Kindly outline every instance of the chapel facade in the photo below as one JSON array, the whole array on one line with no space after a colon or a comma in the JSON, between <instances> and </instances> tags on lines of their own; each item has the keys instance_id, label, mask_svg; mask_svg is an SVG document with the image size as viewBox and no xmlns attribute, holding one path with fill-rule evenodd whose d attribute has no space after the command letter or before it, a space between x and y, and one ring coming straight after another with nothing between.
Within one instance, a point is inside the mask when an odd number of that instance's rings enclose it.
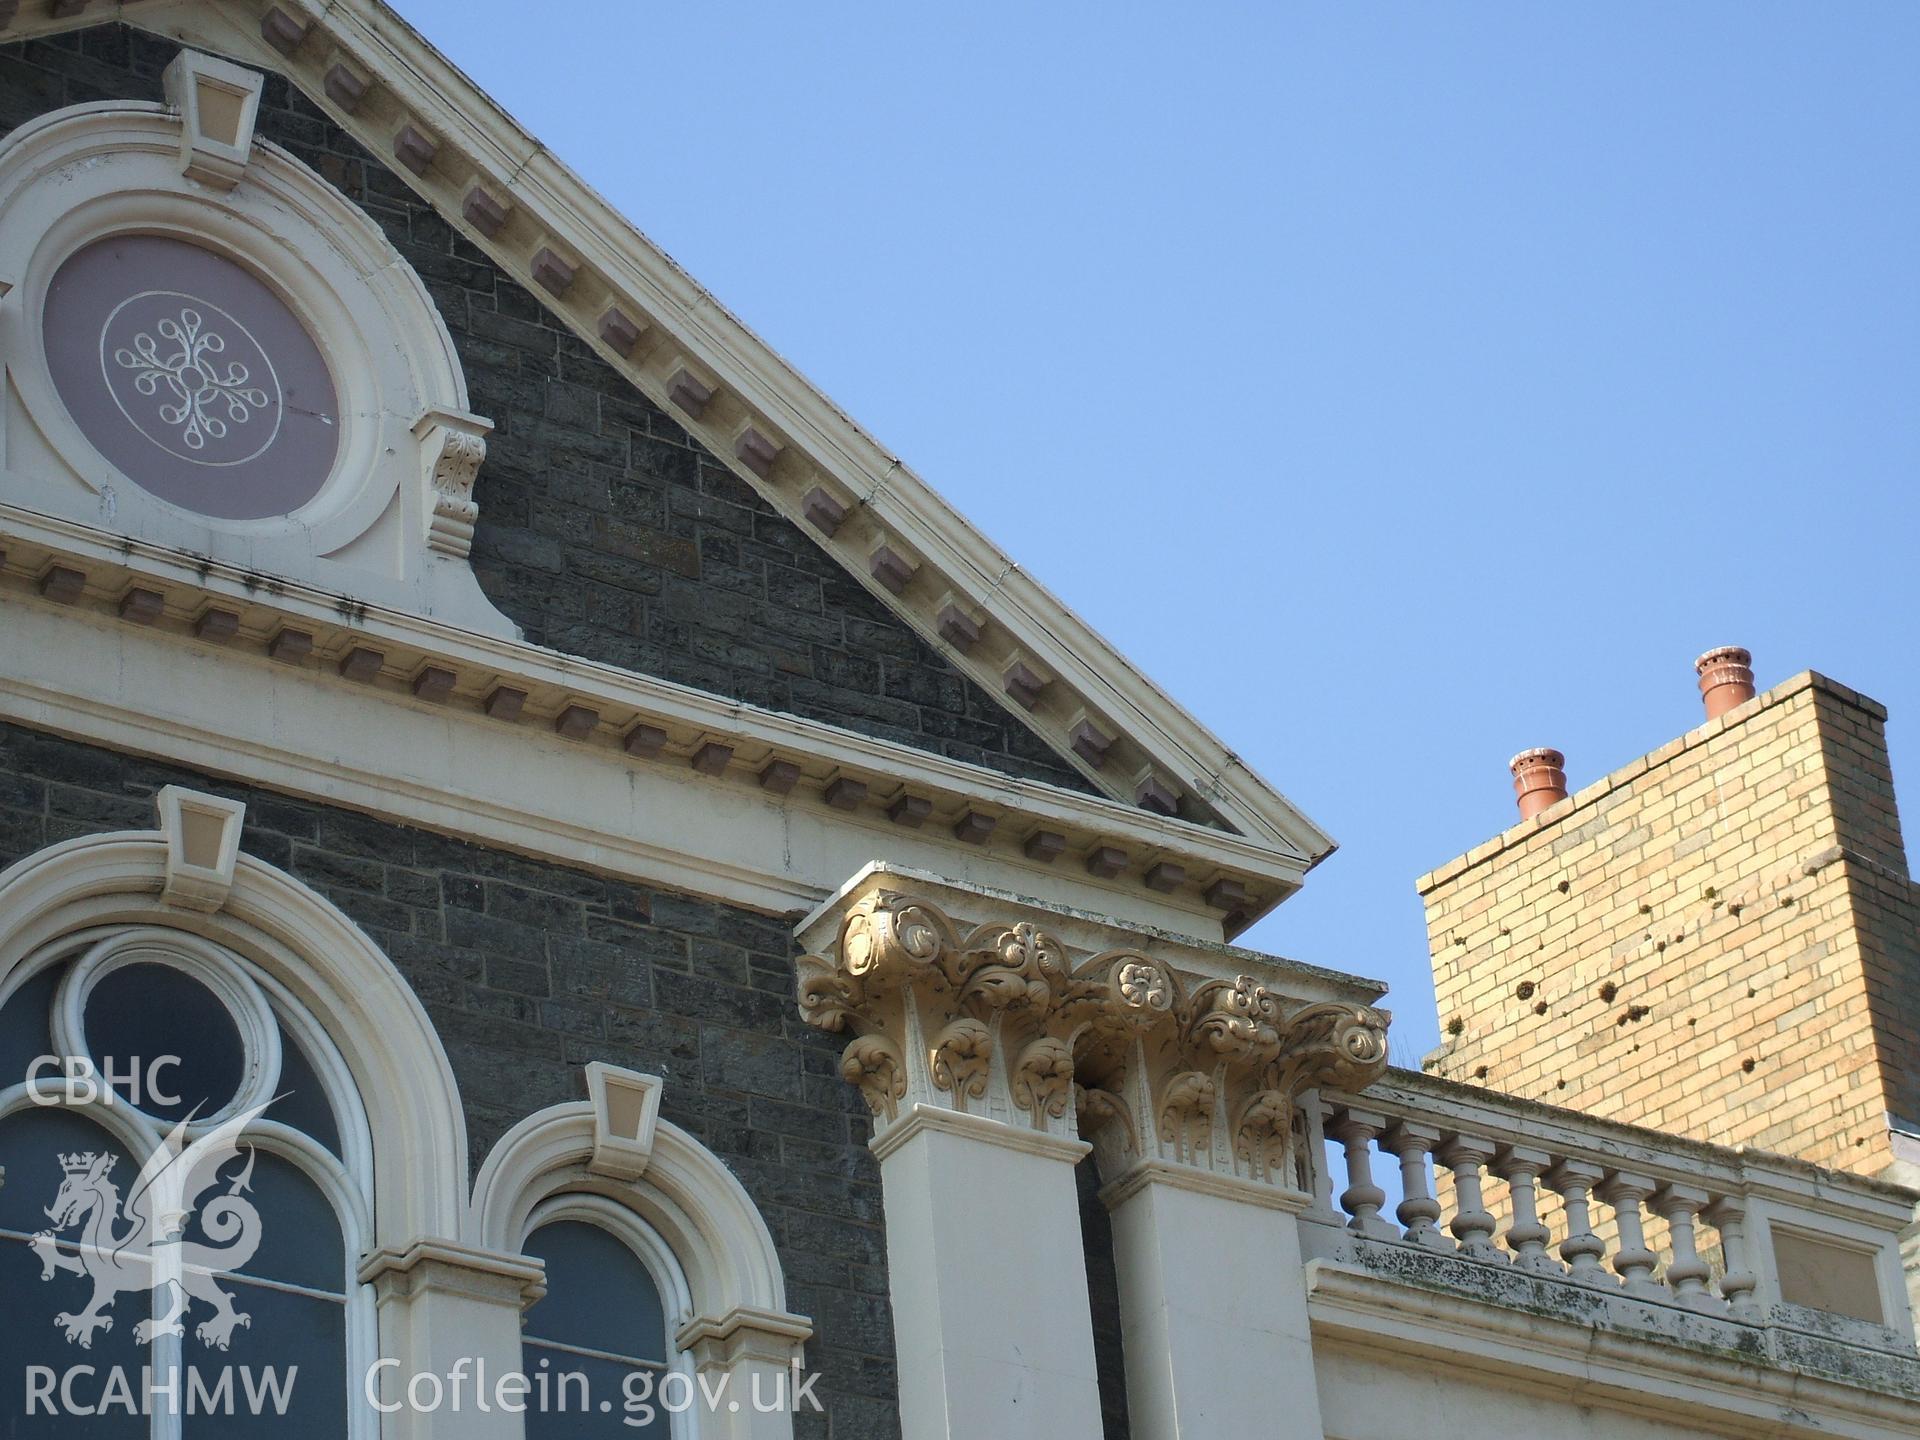
<instances>
[{"instance_id":1,"label":"chapel facade","mask_svg":"<svg viewBox=\"0 0 1920 1440\"><path fill-rule=\"evenodd\" d=\"M1709 1099L1683 1114L1564 1092L1505 1049L1508 955L1464 918L1511 941L1545 871L1482 905L1464 867L1429 876L1453 1044L1420 1073L1389 1069L1384 987L1363 976L1237 947L1235 937L1308 881L1334 840L958 515L378 0L0 0L0 1296L0 1433L13 1438L225 1435L486 1440L640 1434L684 1440L1486 1436L1908 1436L1920 1428L1920 1366L1901 1256L1916 1198L1895 1181L1901 971L1822 888L1811 942L1846 960L1844 1021L1890 1058L1807 1101L1808 1123L1723 1127L1755 1094L1698 1056ZM1790 860L1818 887L1892 885L1905 856L1839 822L1741 850L1687 810L1728 892L1763 894ZM1687 743L1709 749L1775 712L1870 713L1812 678L1757 699ZM1527 972L1544 995L1587 985L1588 932L1574 924ZM1580 796L1501 848L1534 856Z\"/></svg>"}]
</instances>

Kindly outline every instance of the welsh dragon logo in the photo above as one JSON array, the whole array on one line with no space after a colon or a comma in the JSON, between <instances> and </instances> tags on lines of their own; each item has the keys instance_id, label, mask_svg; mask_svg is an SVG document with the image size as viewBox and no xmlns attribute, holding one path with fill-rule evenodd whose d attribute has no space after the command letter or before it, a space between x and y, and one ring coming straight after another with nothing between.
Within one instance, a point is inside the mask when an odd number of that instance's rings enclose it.
<instances>
[{"instance_id":1,"label":"welsh dragon logo","mask_svg":"<svg viewBox=\"0 0 1920 1440\"><path fill-rule=\"evenodd\" d=\"M166 1292L166 1313L138 1322L134 1337L144 1345L160 1335L183 1336L184 1320L196 1299L212 1306L214 1314L195 1327L195 1335L203 1344L227 1351L235 1328L250 1326L250 1314L235 1310L233 1294L216 1283L216 1275L241 1269L257 1251L261 1234L260 1214L247 1198L255 1158L251 1145L241 1172L223 1183L219 1173L242 1153L241 1133L265 1108L264 1104L227 1120L194 1141L186 1138L191 1117L175 1126L141 1168L124 1200L112 1178L116 1157L89 1151L59 1156L64 1177L53 1204L44 1211L53 1224L28 1242L41 1261L43 1283L64 1272L92 1279L92 1301L78 1313L59 1313L53 1321L69 1342L91 1349L95 1331L110 1331L115 1320L108 1312L121 1292L155 1292L157 1312L161 1293ZM208 1244L184 1239L185 1225L196 1213ZM60 1233L79 1228L77 1237Z\"/></svg>"}]
</instances>

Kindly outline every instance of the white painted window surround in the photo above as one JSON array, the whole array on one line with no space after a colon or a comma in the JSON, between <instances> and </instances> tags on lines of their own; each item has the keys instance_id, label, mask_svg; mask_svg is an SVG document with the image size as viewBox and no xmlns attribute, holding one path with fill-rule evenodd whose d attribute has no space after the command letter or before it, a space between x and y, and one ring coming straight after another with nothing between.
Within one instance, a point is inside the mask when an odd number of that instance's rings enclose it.
<instances>
[{"instance_id":1,"label":"white painted window surround","mask_svg":"<svg viewBox=\"0 0 1920 1440\"><path fill-rule=\"evenodd\" d=\"M179 1123L187 1143L230 1135L233 1154L219 1172L228 1183L244 1157L250 1187L237 1193L259 1219L225 1229L209 1218L223 1191L217 1186L204 1197L200 1213L212 1251L259 1244L267 1265L248 1264L239 1278L216 1277L214 1288L227 1295L239 1325L221 1340L203 1338L197 1327L221 1320L203 1292L186 1298L180 1337L159 1335L132 1351L163 1374L178 1365L285 1364L289 1347L275 1347L272 1313L257 1328L251 1319L268 1289L282 1292L278 1306L344 1303L344 1375L362 1374L377 1352L373 1295L352 1273L371 1233L372 1148L356 1085L325 1031L283 985L223 945L176 926L109 924L69 932L21 957L0 982L0 1006L20 1028L43 1013L55 1056L85 1056L104 1075L125 1069L128 1057L100 1047L102 998L113 980L141 971L170 973L232 1021L238 1062L234 1087L191 1115L160 1113L151 1094L119 1094L109 1103L98 1088L45 1073L0 1087L0 1129L49 1109L68 1112L88 1122L72 1131L124 1152L105 1177L129 1201L139 1186L135 1173ZM268 1199L269 1188L253 1176L256 1153L285 1163L322 1197L339 1231L342 1267L298 1284L274 1265L303 1248L272 1232L300 1220ZM352 1440L377 1436L377 1425L352 1390L317 1399L304 1396L295 1378L293 1415L344 1412ZM46 1318L87 1309L88 1291L80 1276L17 1299ZM102 1310L107 1330L129 1331L148 1316L149 1291L136 1287ZM17 1187L29 1177L50 1183L58 1156L10 1145L5 1151ZM161 1094L170 1086L194 1104L180 1077L192 1074L195 1058L184 1036L169 1047L187 1051L185 1065L154 1072L149 1054L140 1070ZM152 1440L192 1434L192 1422L159 1409L149 1418ZM35 1359L92 1360L95 1334L69 1356L50 1343ZM109 1236L134 1216L105 1215ZM165 1290L152 1293L153 1315L173 1295ZM58 1236L70 1245L82 1231L77 1224ZM0 1244L30 1238L0 1230ZM294 1096L314 1080L321 1094ZM326 1116L304 1126L295 1116ZM50 981L51 1004L38 1006Z\"/></svg>"},{"instance_id":2,"label":"white painted window surround","mask_svg":"<svg viewBox=\"0 0 1920 1440\"><path fill-rule=\"evenodd\" d=\"M677 1371L685 1375L689 1396L697 1395L692 1354L675 1343L675 1337L693 1317L691 1297L679 1262L664 1239L629 1206L602 1194L563 1192L541 1201L529 1214L522 1246L545 1226L572 1222L589 1224L609 1234L640 1260L658 1295L624 1293L615 1276L595 1277L590 1294L567 1297L576 1303L586 1299L602 1313L612 1313L635 1304L660 1304L665 1331L664 1372ZM662 1411L666 1425L646 1433L669 1433L673 1440L697 1440L701 1432L697 1409ZM557 1277L548 1275L550 1297Z\"/></svg>"},{"instance_id":3,"label":"white painted window surround","mask_svg":"<svg viewBox=\"0 0 1920 1440\"><path fill-rule=\"evenodd\" d=\"M248 1056L237 1092L193 1123L198 1131L273 1093L282 1079L281 1029L310 1064L338 1125L337 1145L261 1116L245 1132L262 1152L286 1158L326 1196L339 1219L348 1260L348 1378L359 1383L377 1358L446 1367L464 1355L498 1376L520 1368L520 1309L538 1290L539 1266L521 1252L527 1235L556 1219L584 1219L614 1234L642 1260L664 1304L673 1366L726 1376L742 1396L800 1361L810 1322L786 1312L784 1282L769 1230L745 1191L716 1156L657 1115L657 1079L611 1070L595 1075L594 1098L529 1115L494 1147L471 1191L465 1186L467 1137L454 1074L426 1013L390 961L331 903L292 877L242 852L208 884L180 888L194 833L176 819L163 829L84 836L44 849L0 873L0 1005L58 964L70 967L50 1009L53 1044L83 1045L84 964L98 970L131 954L161 960L208 989L232 1015ZM519 1415L378 1413L358 1395L348 1407L350 1440L518 1439L524 1428ZM676 1421L675 1440L781 1440L793 1433L790 1414L761 1415L748 1412ZM157 1126L123 1105L93 1108L111 1136L129 1151L150 1151ZM239 827L245 815L229 802L170 788L159 808L222 814ZM32 1104L23 1082L0 1087L0 1117Z\"/></svg>"},{"instance_id":4,"label":"white painted window surround","mask_svg":"<svg viewBox=\"0 0 1920 1440\"><path fill-rule=\"evenodd\" d=\"M476 512L472 491L490 424L469 412L465 382L453 343L422 283L370 218L313 171L268 141L251 139L230 190L191 177L181 114L157 105L113 101L58 110L18 128L0 148L0 354L6 366L0 404L0 490L11 503L244 567L281 585L444 620L487 635L518 633L482 594L466 559ZM169 442L156 465L211 461L225 444L238 462L254 447L229 442L271 429L253 405L264 402L287 435L303 424L327 433L302 453L331 458L290 513L265 513L242 502L215 514L170 502L142 486L127 452L110 459L99 424L83 424L56 383L54 356L97 346L98 337L48 337L49 307L62 267L90 248L139 238L151 263L164 268L188 246L207 255L214 277L229 263L265 287L255 308L282 332L267 348L320 353L327 412L317 423L290 392L282 408L269 356L238 321L190 295L166 309L144 298L138 324L107 325L101 364L115 402L143 403L127 387L137 382L161 387L144 405L185 396L179 421L168 431L158 410L129 417ZM236 463L230 485L271 487L281 467L262 473ZM228 436L183 449L197 418L229 429ZM188 364L202 331L219 333L220 349ZM180 366L209 383L179 388ZM232 396L210 383L240 376Z\"/></svg>"}]
</instances>

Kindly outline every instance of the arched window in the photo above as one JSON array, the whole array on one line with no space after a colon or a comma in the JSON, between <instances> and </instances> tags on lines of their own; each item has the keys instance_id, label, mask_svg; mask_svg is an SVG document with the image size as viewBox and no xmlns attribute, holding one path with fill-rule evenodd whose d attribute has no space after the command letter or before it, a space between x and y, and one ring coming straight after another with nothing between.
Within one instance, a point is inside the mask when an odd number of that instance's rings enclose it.
<instances>
[{"instance_id":1,"label":"arched window","mask_svg":"<svg viewBox=\"0 0 1920 1440\"><path fill-rule=\"evenodd\" d=\"M595 1413L556 1410L557 1382L549 1382L547 1414L534 1414L535 1391L525 1420L528 1440L639 1434L680 1439L792 1434L791 1386L812 1323L786 1310L784 1280L770 1232L745 1189L719 1158L684 1131L657 1116L662 1080L594 1062L587 1067L588 1100L549 1107L522 1120L498 1141L475 1177L472 1206L473 1239L488 1250L531 1254L545 1261L547 1295L527 1309L522 1330L524 1368L531 1377L568 1369L585 1377ZM627 1406L627 1393L651 1394L652 1416Z\"/></svg>"},{"instance_id":2,"label":"arched window","mask_svg":"<svg viewBox=\"0 0 1920 1440\"><path fill-rule=\"evenodd\" d=\"M527 1310L523 1323L523 1369L539 1388L525 1422L528 1440L571 1440L603 1434L682 1439L697 1434L694 1400L698 1397L688 1357L674 1353L671 1334L688 1311L685 1281L664 1242L632 1212L599 1194L560 1194L535 1207L522 1249L545 1262L547 1294ZM610 1413L597 1410L602 1399L612 1404Z\"/></svg>"},{"instance_id":3,"label":"arched window","mask_svg":"<svg viewBox=\"0 0 1920 1440\"><path fill-rule=\"evenodd\" d=\"M256 1433L263 1422L286 1436L336 1439L364 1430L349 1378L373 1342L373 1310L351 1270L369 1243L371 1149L365 1115L340 1054L283 985L233 950L185 930L138 924L91 927L59 937L9 969L0 997L0 1117L0 1288L13 1312L0 1331L0 1375L22 1386L24 1436L218 1436Z\"/></svg>"}]
</instances>

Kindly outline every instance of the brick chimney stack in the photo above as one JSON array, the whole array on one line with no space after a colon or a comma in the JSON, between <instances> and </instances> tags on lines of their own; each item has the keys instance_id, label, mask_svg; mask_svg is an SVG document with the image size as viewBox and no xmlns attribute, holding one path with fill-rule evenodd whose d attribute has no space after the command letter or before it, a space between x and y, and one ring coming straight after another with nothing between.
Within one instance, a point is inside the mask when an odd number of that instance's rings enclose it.
<instances>
[{"instance_id":1,"label":"brick chimney stack","mask_svg":"<svg viewBox=\"0 0 1920 1440\"><path fill-rule=\"evenodd\" d=\"M1697 664L1708 719L1680 737L1565 798L1560 756L1531 750L1512 762L1522 821L1421 879L1443 1039L1425 1068L1448 1078L1726 1145L1750 1145L1870 1175L1919 1175L1920 1103L1920 892L1911 881L1894 798L1882 705L1822 676L1805 672L1757 696L1746 650L1711 650Z\"/></svg>"}]
</instances>

